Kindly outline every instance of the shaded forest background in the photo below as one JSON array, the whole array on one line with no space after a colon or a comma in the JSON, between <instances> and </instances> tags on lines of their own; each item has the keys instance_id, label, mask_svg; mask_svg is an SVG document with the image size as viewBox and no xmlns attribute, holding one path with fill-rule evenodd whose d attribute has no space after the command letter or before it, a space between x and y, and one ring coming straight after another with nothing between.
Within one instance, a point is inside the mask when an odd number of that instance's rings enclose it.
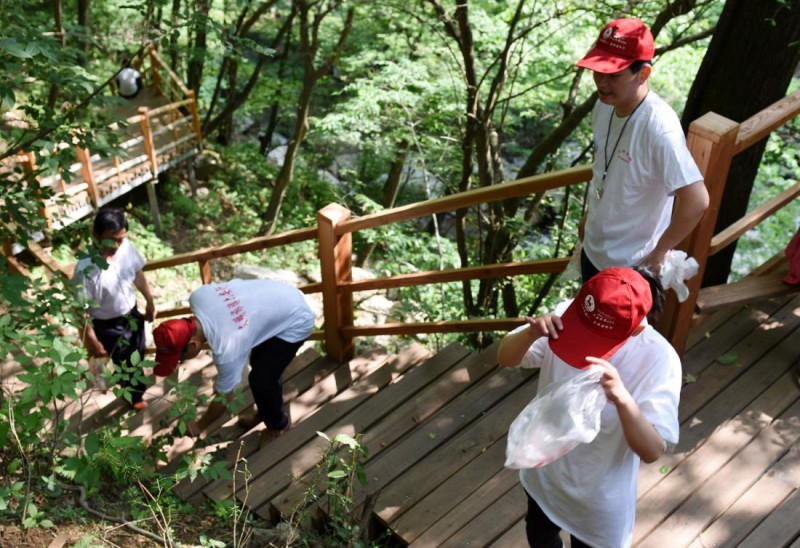
<instances>
[{"instance_id":1,"label":"shaded forest background","mask_svg":"<svg viewBox=\"0 0 800 548\"><path fill-rule=\"evenodd\" d=\"M64 168L73 160L56 144L74 142L111 155L118 143L99 130L114 122L112 107L120 101L108 83L125 63L137 64L151 42L198 98L206 149L196 168L203 195L192 197L181 170L170 172L159 184L166 238L155 236L149 210L134 200L127 207L137 245L150 259L315 224L316 210L335 201L359 215L592 161L590 115L596 99L591 75L574 66L607 20L633 14L649 24L656 38L656 59L650 86L681 114L686 125L710 109L739 122L798 87L800 0L509 1L452 1L374 2L351 0L97 0L0 2L0 159L12 160L19 151L34 152L43 174ZM25 365L37 365L26 380L32 388L24 397L4 391L0 423L0 445L7 447L3 464L18 463L0 488L0 512L24 522L32 494L65 479L100 493L130 477L119 473L113 481L92 472L113 436L101 437L97 451L55 429L47 430L48 448L77 447L72 461L38 443L49 418L38 410L42 399L70 397L76 385L45 391L56 371L70 370L79 383L81 355L56 326L80 326L80 313L64 285L11 276L4 261L0 268L4 315L0 317L1 349ZM585 196L561 191L475 208L361 234L354 241L358 266L389 274L566 256L575 244ZM528 314L569 295L575 286L545 275L506 280L487 280L405 289L394 315L419 321ZM720 215L720 228L797 180L800 158L797 120L783 127L732 169L733 183ZM781 250L798 226L800 205L794 204L741 240L736 256L732 252L709 269L717 279L736 278ZM2 238L17 242L45 229L37 202L47 190L2 174L5 206L0 213ZM272 268L313 268L315 249L302 247L241 259ZM88 221L49 236L55 257L69 263L88 238ZM39 511L30 526L41 525L48 515ZM447 339L433 336L429 342L439 347ZM478 334L470 342L483 345L488 341Z\"/></svg>"}]
</instances>

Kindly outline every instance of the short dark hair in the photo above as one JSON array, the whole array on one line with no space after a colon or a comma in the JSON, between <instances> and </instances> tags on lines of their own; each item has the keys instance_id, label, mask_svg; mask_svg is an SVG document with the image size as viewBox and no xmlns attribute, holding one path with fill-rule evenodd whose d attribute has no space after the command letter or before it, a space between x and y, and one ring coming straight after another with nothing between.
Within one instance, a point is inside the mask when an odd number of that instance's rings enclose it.
<instances>
[{"instance_id":1,"label":"short dark hair","mask_svg":"<svg viewBox=\"0 0 800 548\"><path fill-rule=\"evenodd\" d=\"M659 320L664 310L665 300L665 291L659 277L646 267L640 266L633 269L637 272L647 281L650 287L652 298L652 307L647 317L650 324L653 324Z\"/></svg>"},{"instance_id":2,"label":"short dark hair","mask_svg":"<svg viewBox=\"0 0 800 548\"><path fill-rule=\"evenodd\" d=\"M640 72L644 65L652 65L651 61L645 60L635 60L629 67L632 73L636 74Z\"/></svg>"},{"instance_id":3,"label":"short dark hair","mask_svg":"<svg viewBox=\"0 0 800 548\"><path fill-rule=\"evenodd\" d=\"M100 238L105 232L111 232L116 233L123 229L128 230L128 222L124 214L121 210L114 208L103 208L98 211L93 222L93 231Z\"/></svg>"}]
</instances>

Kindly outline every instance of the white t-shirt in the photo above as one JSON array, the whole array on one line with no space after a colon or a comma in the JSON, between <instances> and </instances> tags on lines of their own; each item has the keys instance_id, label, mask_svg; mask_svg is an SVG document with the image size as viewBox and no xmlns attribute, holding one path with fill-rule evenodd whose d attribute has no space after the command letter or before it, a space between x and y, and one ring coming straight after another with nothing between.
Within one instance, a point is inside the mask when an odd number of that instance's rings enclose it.
<instances>
[{"instance_id":1,"label":"white t-shirt","mask_svg":"<svg viewBox=\"0 0 800 548\"><path fill-rule=\"evenodd\" d=\"M243 367L252 348L274 336L289 342L305 341L314 328L315 317L302 292L294 286L270 280L243 280L235 279L228 282L207 284L194 291L190 297L190 305L193 313L199 320L214 357L218 372L216 391L226 394L230 392L241 382Z\"/></svg>"},{"instance_id":2,"label":"white t-shirt","mask_svg":"<svg viewBox=\"0 0 800 548\"><path fill-rule=\"evenodd\" d=\"M620 137L626 119L615 116L614 107L598 101L595 107L593 120L595 156L583 246L588 258L600 270L616 266L635 266L650 254L669 225L671 218L674 192L680 188L704 180L687 147L679 119L671 107L651 90L640 106L632 115ZM610 161L604 184L602 178L606 160L606 150ZM607 133L610 119L612 128ZM602 188L602 198L597 197Z\"/></svg>"},{"instance_id":3,"label":"white t-shirt","mask_svg":"<svg viewBox=\"0 0 800 548\"><path fill-rule=\"evenodd\" d=\"M125 97L132 97L136 95L139 90L137 79L141 77L141 75L137 70L130 67L126 67L119 72L116 78L120 96Z\"/></svg>"},{"instance_id":4,"label":"white t-shirt","mask_svg":"<svg viewBox=\"0 0 800 548\"><path fill-rule=\"evenodd\" d=\"M598 547L616 548L629 546L632 540L640 459L628 446L615 407L608 402L601 415L601 430L593 442L580 445L564 456L540 468L520 470L520 480L524 488L536 501L551 521L586 543ZM648 325L642 332L628 340L608 361L616 367L625 386L636 401L644 417L653 424L666 443L677 443L679 434L678 407L681 384L681 363L674 349L657 331ZM548 338L544 337L534 342L520 364L524 367L541 367L538 391L551 383L569 378L581 373L555 356L548 345Z\"/></svg>"},{"instance_id":5,"label":"white t-shirt","mask_svg":"<svg viewBox=\"0 0 800 548\"><path fill-rule=\"evenodd\" d=\"M83 295L87 304L93 301L98 307L87 306L90 316L97 319L110 319L122 316L130 312L136 304L135 288L133 284L137 272L143 268L146 263L144 259L129 239L125 238L113 257L108 258L108 268L104 270L95 265L87 258L81 259L76 266L73 282L76 286L83 285Z\"/></svg>"}]
</instances>

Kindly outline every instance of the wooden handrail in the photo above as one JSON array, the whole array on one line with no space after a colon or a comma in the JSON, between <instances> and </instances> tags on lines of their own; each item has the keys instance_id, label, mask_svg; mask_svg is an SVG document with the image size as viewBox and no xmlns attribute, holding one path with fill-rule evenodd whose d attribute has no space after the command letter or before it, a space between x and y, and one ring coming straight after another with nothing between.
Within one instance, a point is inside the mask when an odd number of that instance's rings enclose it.
<instances>
[{"instance_id":1,"label":"wooden handrail","mask_svg":"<svg viewBox=\"0 0 800 548\"><path fill-rule=\"evenodd\" d=\"M787 205L800 195L800 181L766 202L755 208L737 221L716 235L712 238L709 253L710 256L715 254L737 240L746 232L760 223L775 212Z\"/></svg>"},{"instance_id":2,"label":"wooden handrail","mask_svg":"<svg viewBox=\"0 0 800 548\"><path fill-rule=\"evenodd\" d=\"M415 322L346 327L342 328L342 335L347 338L359 336L400 335L411 335L427 333L444 333L490 331L503 331L510 330L526 322L524 318L503 318L497 319L428 322Z\"/></svg>"},{"instance_id":3,"label":"wooden handrail","mask_svg":"<svg viewBox=\"0 0 800 548\"><path fill-rule=\"evenodd\" d=\"M170 103L154 109L148 110L147 115L152 118L170 110L176 110L183 106L190 106L194 100L192 98Z\"/></svg>"},{"instance_id":4,"label":"wooden handrail","mask_svg":"<svg viewBox=\"0 0 800 548\"><path fill-rule=\"evenodd\" d=\"M734 151L734 155L738 154L769 135L773 131L795 117L800 113L800 89L774 103L745 121L741 124Z\"/></svg>"},{"instance_id":5,"label":"wooden handrail","mask_svg":"<svg viewBox=\"0 0 800 548\"><path fill-rule=\"evenodd\" d=\"M505 263L489 265L482 265L471 267L438 271L430 271L364 280L344 282L339 284L340 290L345 290L353 292L384 289L468 280L507 277L529 274L550 273L562 272L571 259L567 258L557 258L555 259L545 259L527 262Z\"/></svg>"},{"instance_id":6,"label":"wooden handrail","mask_svg":"<svg viewBox=\"0 0 800 548\"><path fill-rule=\"evenodd\" d=\"M259 250L310 240L316 237L317 231L316 227L310 227L288 231L280 234L253 238L244 242L227 244L222 246L205 248L192 252L175 255L164 259L160 259L149 262L143 269L148 271L204 261Z\"/></svg>"},{"instance_id":7,"label":"wooden handrail","mask_svg":"<svg viewBox=\"0 0 800 548\"><path fill-rule=\"evenodd\" d=\"M151 63L154 59L158 64L167 74L170 78L178 87L184 95L187 95L190 91L166 63L163 59L158 53L154 46L151 46Z\"/></svg>"},{"instance_id":8,"label":"wooden handrail","mask_svg":"<svg viewBox=\"0 0 800 548\"><path fill-rule=\"evenodd\" d=\"M522 197L531 194L588 181L592 178L592 166L579 166L559 171L536 175L511 182L475 189L457 194L398 207L373 214L360 217L344 222L336 227L336 235L372 228L441 212L450 211L483 203L506 199Z\"/></svg>"}]
</instances>

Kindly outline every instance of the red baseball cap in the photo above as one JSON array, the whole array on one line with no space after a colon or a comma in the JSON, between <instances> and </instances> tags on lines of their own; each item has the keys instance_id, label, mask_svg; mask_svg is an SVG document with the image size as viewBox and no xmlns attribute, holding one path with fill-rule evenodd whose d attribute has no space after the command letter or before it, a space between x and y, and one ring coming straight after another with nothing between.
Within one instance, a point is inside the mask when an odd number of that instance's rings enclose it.
<instances>
[{"instance_id":1,"label":"red baseball cap","mask_svg":"<svg viewBox=\"0 0 800 548\"><path fill-rule=\"evenodd\" d=\"M156 376L169 376L176 368L182 353L195 330L195 317L166 320L153 330L153 336L156 347L156 354L155 359L157 366L153 369Z\"/></svg>"},{"instance_id":2,"label":"red baseball cap","mask_svg":"<svg viewBox=\"0 0 800 548\"><path fill-rule=\"evenodd\" d=\"M580 67L603 73L614 73L626 69L637 60L648 61L652 60L654 56L654 38L648 27L640 20L636 18L623 18L611 22L603 28L594 46L576 65Z\"/></svg>"},{"instance_id":3,"label":"red baseball cap","mask_svg":"<svg viewBox=\"0 0 800 548\"><path fill-rule=\"evenodd\" d=\"M585 369L590 366L586 361L587 356L608 359L621 347L640 325L652 307L652 295L649 283L635 270L628 268L609 268L598 273L583 285L578 295L569 306L561 317L563 328L557 339L549 339L550 348L561 360L578 369Z\"/></svg>"}]
</instances>

